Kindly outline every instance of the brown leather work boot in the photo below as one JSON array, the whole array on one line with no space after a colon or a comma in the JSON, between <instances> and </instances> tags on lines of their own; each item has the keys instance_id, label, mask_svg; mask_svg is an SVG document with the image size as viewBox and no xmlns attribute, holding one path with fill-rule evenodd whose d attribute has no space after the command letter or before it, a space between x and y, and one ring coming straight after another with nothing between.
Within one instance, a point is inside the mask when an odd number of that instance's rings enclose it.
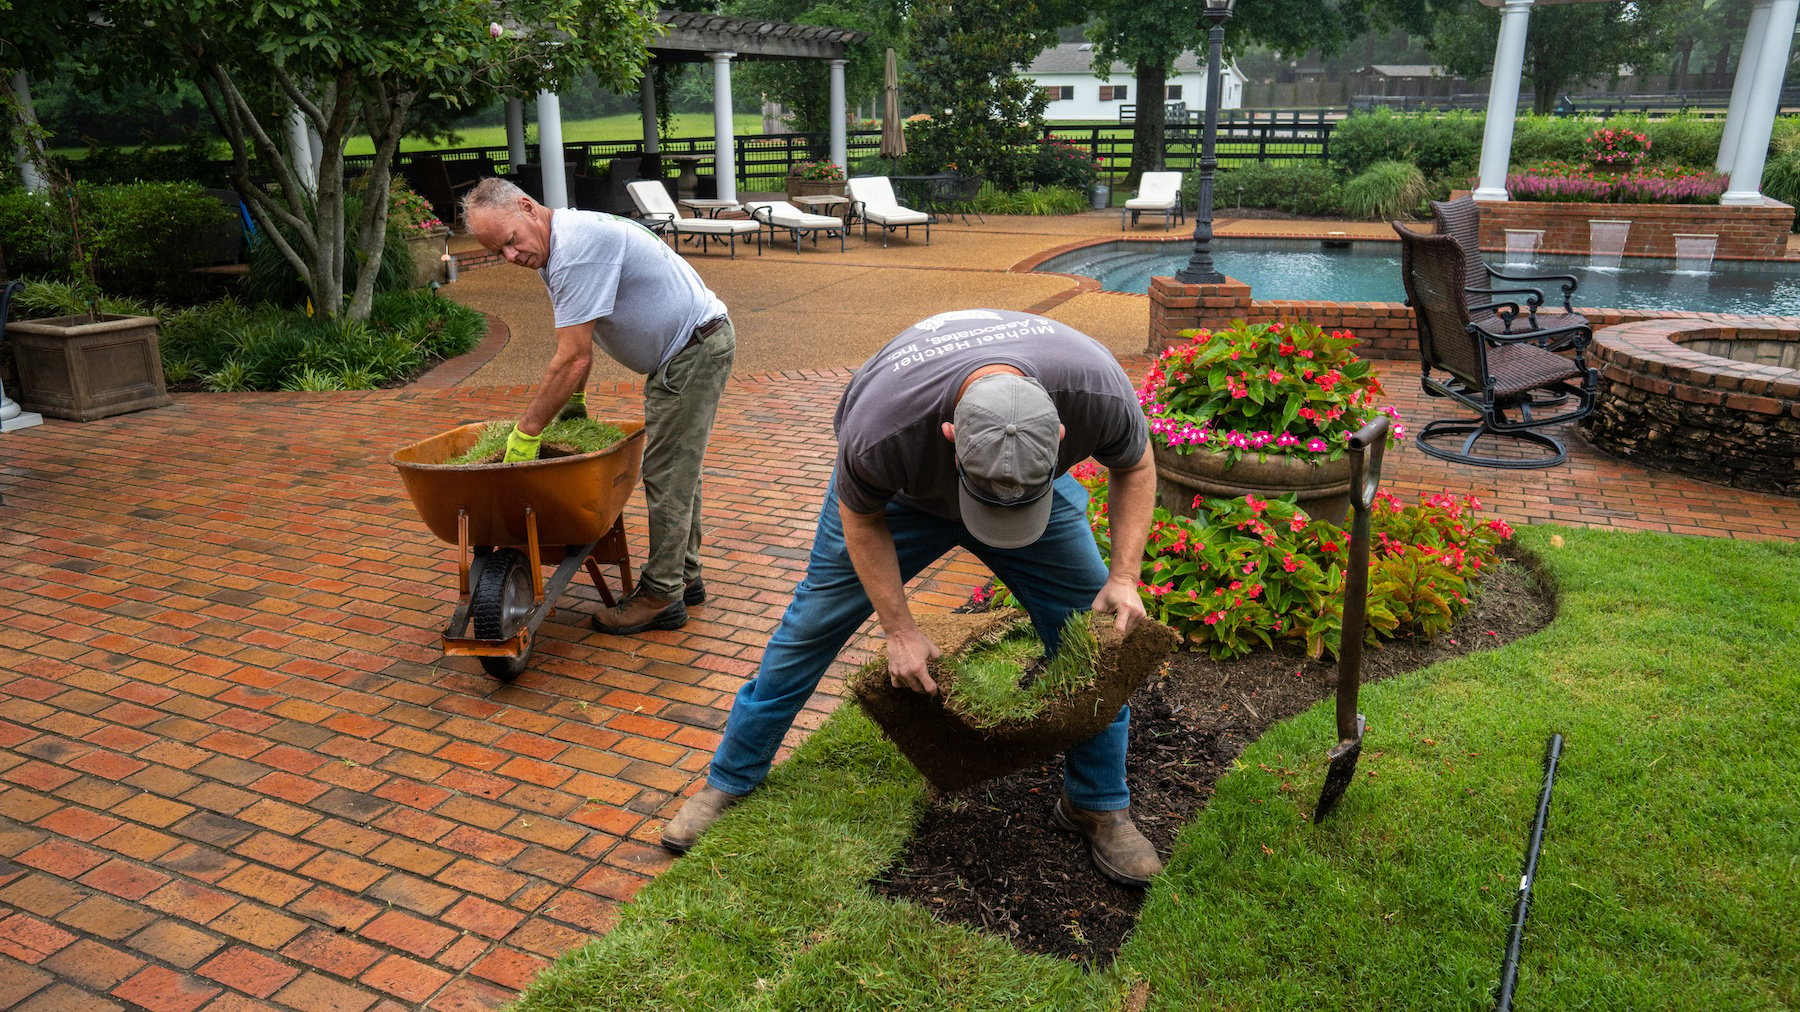
<instances>
[{"instance_id":1,"label":"brown leather work boot","mask_svg":"<svg viewBox=\"0 0 1800 1012\"><path fill-rule=\"evenodd\" d=\"M1063 828L1080 834L1089 844L1090 855L1095 865L1107 878L1126 886L1145 887L1151 877L1162 871L1162 864L1154 848L1136 827L1129 815L1129 808L1113 811L1093 811L1077 808L1064 794L1054 808L1054 821Z\"/></svg>"},{"instance_id":2,"label":"brown leather work boot","mask_svg":"<svg viewBox=\"0 0 1800 1012\"><path fill-rule=\"evenodd\" d=\"M688 618L685 605L681 599L665 600L634 594L614 607L599 611L592 617L591 625L597 631L619 635L626 635L654 629L671 630L680 628L686 624Z\"/></svg>"},{"instance_id":3,"label":"brown leather work boot","mask_svg":"<svg viewBox=\"0 0 1800 1012\"><path fill-rule=\"evenodd\" d=\"M730 807L742 799L745 795L735 795L708 785L685 803L675 817L665 827L661 835L661 844L665 849L677 854L684 854L707 829Z\"/></svg>"}]
</instances>

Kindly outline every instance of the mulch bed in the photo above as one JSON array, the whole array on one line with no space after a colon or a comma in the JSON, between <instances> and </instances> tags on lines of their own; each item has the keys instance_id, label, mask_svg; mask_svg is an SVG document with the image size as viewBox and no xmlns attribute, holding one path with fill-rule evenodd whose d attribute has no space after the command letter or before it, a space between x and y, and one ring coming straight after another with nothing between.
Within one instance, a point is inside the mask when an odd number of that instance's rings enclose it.
<instances>
[{"instance_id":1,"label":"mulch bed","mask_svg":"<svg viewBox=\"0 0 1800 1012\"><path fill-rule=\"evenodd\" d=\"M871 884L877 893L918 903L941 920L1008 937L1021 950L1098 965L1109 962L1134 926L1144 891L1115 885L1095 871L1079 838L1055 827L1048 816L1061 788L1061 762L1053 761L932 800L903 855ZM1215 784L1246 746L1271 726L1332 695L1338 669L1334 661L1310 661L1296 651L1264 651L1234 661L1215 661L1200 653L1182 652L1134 695L1128 775L1135 824L1166 858L1177 830L1204 808ZM1429 641L1399 640L1363 652L1362 676L1365 683L1473 651L1493 648L1544 627L1554 615L1554 601L1524 562L1512 560L1489 575L1477 604L1448 634ZM1320 755L1333 743L1319 741Z\"/></svg>"}]
</instances>

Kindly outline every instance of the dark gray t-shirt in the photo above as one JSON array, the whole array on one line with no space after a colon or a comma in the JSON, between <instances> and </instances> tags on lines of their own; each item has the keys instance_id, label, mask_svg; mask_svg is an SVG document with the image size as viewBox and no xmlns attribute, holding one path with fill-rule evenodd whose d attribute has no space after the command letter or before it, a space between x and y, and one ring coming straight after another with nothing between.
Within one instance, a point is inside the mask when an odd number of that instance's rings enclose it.
<instances>
[{"instance_id":1,"label":"dark gray t-shirt","mask_svg":"<svg viewBox=\"0 0 1800 1012\"><path fill-rule=\"evenodd\" d=\"M846 389L836 413L838 498L850 512L876 513L889 501L948 519L960 519L954 446L942 434L941 423L953 420L956 395L969 373L988 364L1011 365L1040 383L1050 395L1065 430L1057 461L1057 475L1090 456L1106 467L1130 466L1140 460L1148 440L1148 428L1129 379L1111 352L1091 338L1059 322L1027 313L995 310L970 310L941 313L911 326L861 367Z\"/></svg>"}]
</instances>

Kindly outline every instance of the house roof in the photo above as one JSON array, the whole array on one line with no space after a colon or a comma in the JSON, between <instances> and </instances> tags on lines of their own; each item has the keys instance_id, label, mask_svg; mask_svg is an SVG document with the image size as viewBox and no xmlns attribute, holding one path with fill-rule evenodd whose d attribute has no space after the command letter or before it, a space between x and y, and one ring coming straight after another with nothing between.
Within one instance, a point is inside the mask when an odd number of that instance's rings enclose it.
<instances>
[{"instance_id":1,"label":"house roof","mask_svg":"<svg viewBox=\"0 0 1800 1012\"><path fill-rule=\"evenodd\" d=\"M1026 68L1025 73L1034 75L1059 73L1088 75L1094 72L1094 46L1089 43L1070 43L1056 46L1043 52ZM1179 55L1169 69L1171 75L1203 72L1205 62L1190 50ZM1119 61L1114 61L1110 69L1110 74L1131 76L1135 69Z\"/></svg>"},{"instance_id":2,"label":"house roof","mask_svg":"<svg viewBox=\"0 0 1800 1012\"><path fill-rule=\"evenodd\" d=\"M1364 71L1381 76L1393 78L1428 78L1448 76L1442 67L1434 65L1368 65Z\"/></svg>"}]
</instances>

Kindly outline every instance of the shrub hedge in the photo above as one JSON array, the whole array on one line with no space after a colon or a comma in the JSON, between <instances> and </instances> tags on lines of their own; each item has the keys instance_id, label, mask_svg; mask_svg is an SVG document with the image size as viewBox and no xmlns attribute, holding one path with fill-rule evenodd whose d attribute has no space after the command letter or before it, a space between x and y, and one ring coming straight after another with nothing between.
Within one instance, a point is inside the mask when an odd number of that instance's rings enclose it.
<instances>
[{"instance_id":1,"label":"shrub hedge","mask_svg":"<svg viewBox=\"0 0 1800 1012\"><path fill-rule=\"evenodd\" d=\"M182 298L196 291L200 282L189 269L206 263L207 244L195 238L230 226L236 213L192 183L156 182L97 184L77 181L71 189L82 249L91 264L94 280L107 293L150 299ZM34 194L16 188L0 193L0 236L4 236L8 270L14 274L47 280L86 281L73 259L75 247L68 190Z\"/></svg>"}]
</instances>

